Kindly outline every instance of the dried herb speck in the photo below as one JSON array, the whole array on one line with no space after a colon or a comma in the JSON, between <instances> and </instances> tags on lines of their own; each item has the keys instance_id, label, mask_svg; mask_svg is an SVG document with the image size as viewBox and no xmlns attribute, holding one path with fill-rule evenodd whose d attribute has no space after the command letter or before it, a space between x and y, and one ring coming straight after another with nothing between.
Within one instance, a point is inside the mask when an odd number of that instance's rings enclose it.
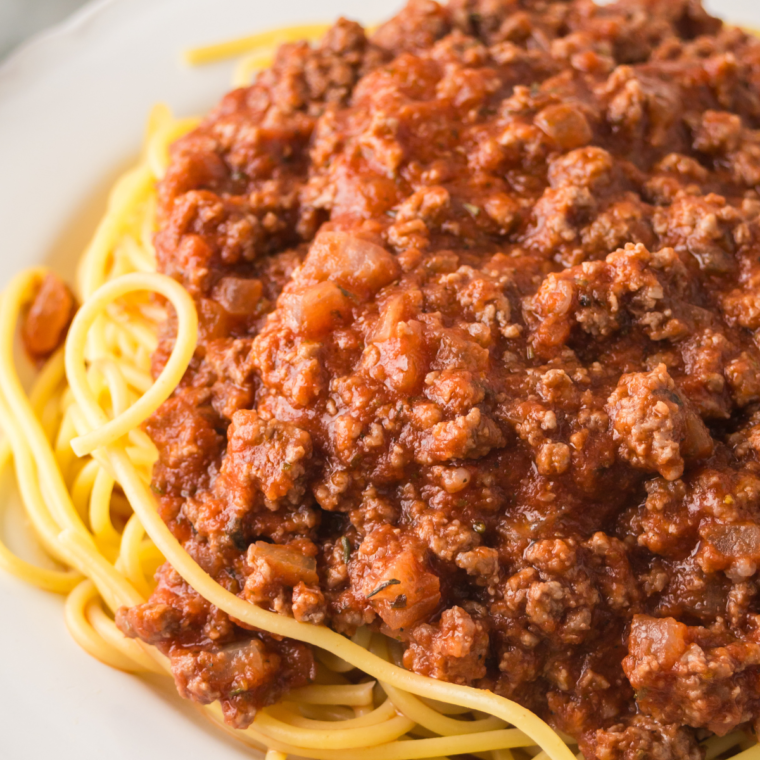
<instances>
[{"instance_id":1,"label":"dried herb speck","mask_svg":"<svg viewBox=\"0 0 760 760\"><path fill-rule=\"evenodd\" d=\"M400 585L401 581L397 579L393 578L388 580L381 582L374 590L367 594L365 598L367 599L371 598L386 588L390 586L396 585Z\"/></svg>"},{"instance_id":2,"label":"dried herb speck","mask_svg":"<svg viewBox=\"0 0 760 760\"><path fill-rule=\"evenodd\" d=\"M343 549L344 557L344 563L347 565L349 562L350 557L352 548L349 540L346 536L342 536L341 540L341 544Z\"/></svg>"},{"instance_id":3,"label":"dried herb speck","mask_svg":"<svg viewBox=\"0 0 760 760\"><path fill-rule=\"evenodd\" d=\"M405 594L399 594L390 606L394 609L405 609L407 605L407 598Z\"/></svg>"}]
</instances>

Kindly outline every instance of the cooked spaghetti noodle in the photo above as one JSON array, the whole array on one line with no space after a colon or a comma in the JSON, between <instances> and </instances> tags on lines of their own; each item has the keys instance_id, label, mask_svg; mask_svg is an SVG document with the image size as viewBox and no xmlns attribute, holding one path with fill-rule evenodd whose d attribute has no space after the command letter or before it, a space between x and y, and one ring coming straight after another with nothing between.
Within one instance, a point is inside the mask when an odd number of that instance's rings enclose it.
<instances>
[{"instance_id":1,"label":"cooked spaghetti noodle","mask_svg":"<svg viewBox=\"0 0 760 760\"><path fill-rule=\"evenodd\" d=\"M160 105L151 114L144 151L140 163L114 186L105 216L81 262L76 283L81 305L69 330L64 349L49 359L28 395L23 389L15 366L14 339L21 314L32 299L46 271L40 268L21 273L7 286L0 307L0 423L7 436L0 450L1 466L14 466L22 501L41 545L61 569L33 567L0 543L0 566L17 577L40 588L66 595L65 616L69 632L83 649L109 666L134 673L168 673L167 660L152 647L122 636L112 621L118 607L140 605L151 594L153 571L165 560L208 602L246 625L313 645L320 652L317 683L290 693L283 703L259 711L250 729L234 730L224 724L218 705L203 708L209 717L237 738L266 753L267 760L284 760L288 755L326 760L408 760L468 754L492 760L540 759L570 760L576 750L529 710L490 692L421 677L401 667L395 642L362 628L351 640L324 627L304 623L254 606L223 588L191 558L157 514L149 483L156 450L140 426L176 389L196 348L198 324L194 301L176 281L157 273L152 243L156 206L155 183L163 177L168 159L167 145L197 124L195 119L176 120ZM322 32L320 27L301 27L197 51L188 58L195 63L264 48L242 62L237 83L247 81L253 69L265 63L267 52L276 42ZM758 760L760 751L747 734L737 731L702 742L708 760L736 751L735 760ZM178 326L172 354L155 382L149 368L158 328L171 308Z\"/></svg>"}]
</instances>

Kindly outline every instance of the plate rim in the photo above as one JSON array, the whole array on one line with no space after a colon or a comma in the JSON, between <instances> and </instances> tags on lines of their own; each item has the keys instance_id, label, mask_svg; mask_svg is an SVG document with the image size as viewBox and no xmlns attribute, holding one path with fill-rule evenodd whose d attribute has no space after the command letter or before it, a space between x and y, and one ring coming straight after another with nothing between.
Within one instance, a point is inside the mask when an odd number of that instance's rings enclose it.
<instances>
[{"instance_id":1,"label":"plate rim","mask_svg":"<svg viewBox=\"0 0 760 760\"><path fill-rule=\"evenodd\" d=\"M71 33L75 33L81 28L96 21L98 16L110 6L123 2L125 0L90 0L83 5L76 9L60 20L32 34L11 48L0 64L0 80L16 74L16 70L19 66L23 66L27 57L35 54L37 48L45 45Z\"/></svg>"}]
</instances>

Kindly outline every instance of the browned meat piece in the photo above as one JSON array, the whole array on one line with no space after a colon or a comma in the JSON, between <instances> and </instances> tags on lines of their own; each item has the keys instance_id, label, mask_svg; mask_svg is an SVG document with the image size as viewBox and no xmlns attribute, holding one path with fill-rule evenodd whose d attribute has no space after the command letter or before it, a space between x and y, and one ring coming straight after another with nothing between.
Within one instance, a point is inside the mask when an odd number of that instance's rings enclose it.
<instances>
[{"instance_id":1,"label":"browned meat piece","mask_svg":"<svg viewBox=\"0 0 760 760\"><path fill-rule=\"evenodd\" d=\"M262 418L254 411L240 410L234 414L228 433L227 455L217 482L217 490L232 502L253 505L259 495L263 496L265 505L274 511L281 500L287 500L295 504L303 492L303 486L299 484L306 471L306 463L312 452L312 442L308 432L288 423Z\"/></svg>"},{"instance_id":2,"label":"browned meat piece","mask_svg":"<svg viewBox=\"0 0 760 760\"><path fill-rule=\"evenodd\" d=\"M645 615L638 615L633 618L629 642L629 654L623 661L623 669L637 693L637 704L641 711L661 722L707 729L721 735L752 718L754 705L759 697L756 666L760 665L760 644L749 641L738 641L726 631L689 627L671 618L652 618Z\"/></svg>"},{"instance_id":3,"label":"browned meat piece","mask_svg":"<svg viewBox=\"0 0 760 760\"><path fill-rule=\"evenodd\" d=\"M191 495L208 483L209 469L223 449L223 439L215 428L216 415L208 403L209 395L206 391L200 390L176 395L165 402L154 417L146 422L146 429L159 450L159 461L154 470L155 489L159 494L167 493Z\"/></svg>"},{"instance_id":4,"label":"browned meat piece","mask_svg":"<svg viewBox=\"0 0 760 760\"><path fill-rule=\"evenodd\" d=\"M413 629L410 644L404 655L405 666L419 673L438 679L463 684L469 684L484 677L486 673L486 659L488 655L488 634L482 622L472 618L469 614L459 607L454 607L445 611L437 625L423 624Z\"/></svg>"},{"instance_id":5,"label":"browned meat piece","mask_svg":"<svg viewBox=\"0 0 760 760\"><path fill-rule=\"evenodd\" d=\"M695 740L688 732L673 725L664 725L643 715L637 715L627 724L616 725L607 730L599 730L595 736L594 749L599 760L639 760L643 758L654 760L701 760L702 753Z\"/></svg>"},{"instance_id":6,"label":"browned meat piece","mask_svg":"<svg viewBox=\"0 0 760 760\"><path fill-rule=\"evenodd\" d=\"M249 726L260 706L275 703L291 689L306 685L315 674L314 664L309 650L304 644L288 641L268 646L258 639L252 638L247 640L230 644L218 649L195 651L176 649L170 655L172 671L179 693L204 705L219 700L226 721L233 727L242 729Z\"/></svg>"},{"instance_id":7,"label":"browned meat piece","mask_svg":"<svg viewBox=\"0 0 760 760\"><path fill-rule=\"evenodd\" d=\"M620 447L622 456L635 466L659 472L666 480L675 480L683 474L685 459L709 457L713 450L713 442L701 419L679 393L665 366L661 364L649 373L635 373L624 375L608 401L607 407Z\"/></svg>"}]
</instances>

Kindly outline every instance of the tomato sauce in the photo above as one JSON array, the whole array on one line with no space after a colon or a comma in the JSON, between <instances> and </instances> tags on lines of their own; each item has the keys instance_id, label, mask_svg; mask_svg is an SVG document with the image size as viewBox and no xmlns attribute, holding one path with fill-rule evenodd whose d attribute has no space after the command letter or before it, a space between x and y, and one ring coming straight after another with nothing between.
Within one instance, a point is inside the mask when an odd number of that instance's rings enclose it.
<instances>
[{"instance_id":1,"label":"tomato sauce","mask_svg":"<svg viewBox=\"0 0 760 760\"><path fill-rule=\"evenodd\" d=\"M161 454L153 476L162 516L190 554L221 584L251 603L350 635L366 624L401 640L406 667L428 676L487 689L519 701L577 739L587 759L700 758L698 740L760 719L760 641L757 567L760 560L760 41L709 16L695 0L624 0L612 5L542 0L414 0L370 37L356 24L341 19L318 45L288 44L251 86L230 92L193 133L177 142L160 192L159 269L181 282L195 298L202 323L198 351L180 387L146 425ZM258 708L313 677L309 648L247 630L201 599L166 565L150 602L119 614L120 627L169 654L181 693L206 703L219 698L232 725L247 725ZM173 325L167 323L154 363L158 372L171 349Z\"/></svg>"}]
</instances>

